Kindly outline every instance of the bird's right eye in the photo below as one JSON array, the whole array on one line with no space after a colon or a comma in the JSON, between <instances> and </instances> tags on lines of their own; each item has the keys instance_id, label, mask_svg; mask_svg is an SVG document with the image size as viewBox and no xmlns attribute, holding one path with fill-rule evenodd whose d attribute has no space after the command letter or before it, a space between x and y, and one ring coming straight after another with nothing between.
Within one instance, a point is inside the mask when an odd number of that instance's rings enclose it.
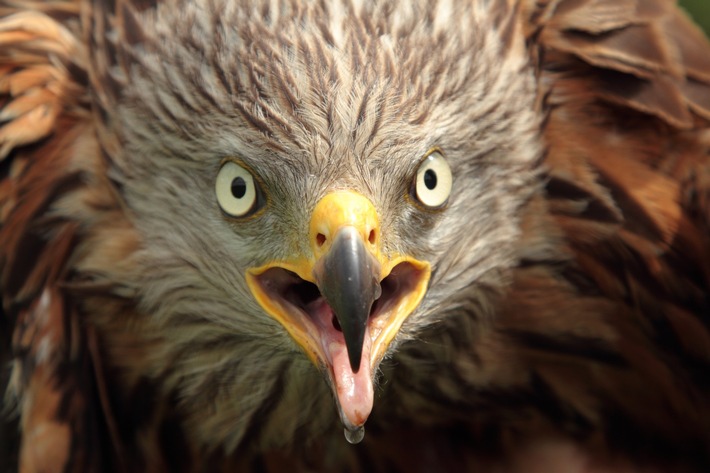
<instances>
[{"instance_id":1,"label":"bird's right eye","mask_svg":"<svg viewBox=\"0 0 710 473\"><path fill-rule=\"evenodd\" d=\"M215 191L217 200L222 210L229 215L233 217L245 217L252 214L262 207L264 202L263 195L259 187L257 182L250 171L236 163L231 161L228 161L223 164L218 173L215 186Z\"/></svg>"}]
</instances>

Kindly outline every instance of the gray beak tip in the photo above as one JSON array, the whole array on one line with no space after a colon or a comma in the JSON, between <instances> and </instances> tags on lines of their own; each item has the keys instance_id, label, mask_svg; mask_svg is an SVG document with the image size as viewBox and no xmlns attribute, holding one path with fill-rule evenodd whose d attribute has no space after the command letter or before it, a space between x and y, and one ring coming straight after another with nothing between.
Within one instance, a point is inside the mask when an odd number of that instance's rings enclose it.
<instances>
[{"instance_id":1,"label":"gray beak tip","mask_svg":"<svg viewBox=\"0 0 710 473\"><path fill-rule=\"evenodd\" d=\"M379 264L367 249L356 228L352 227L343 227L336 235L329 251L320 263L315 275L319 289L335 314L343 333L351 367L354 373L358 373L361 362L363 342L372 305L381 292L378 277L380 268Z\"/></svg>"}]
</instances>

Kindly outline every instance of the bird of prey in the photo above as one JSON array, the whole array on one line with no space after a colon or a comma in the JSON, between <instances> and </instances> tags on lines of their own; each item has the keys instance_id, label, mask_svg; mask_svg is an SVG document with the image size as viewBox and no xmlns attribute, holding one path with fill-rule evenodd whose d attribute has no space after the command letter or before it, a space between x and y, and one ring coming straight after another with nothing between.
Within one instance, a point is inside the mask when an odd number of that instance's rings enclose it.
<instances>
[{"instance_id":1,"label":"bird of prey","mask_svg":"<svg viewBox=\"0 0 710 473\"><path fill-rule=\"evenodd\" d=\"M23 472L435 471L553 472L710 471L710 44L673 0L1 0L0 19L0 276L6 427L1 435L3 466Z\"/></svg>"}]
</instances>

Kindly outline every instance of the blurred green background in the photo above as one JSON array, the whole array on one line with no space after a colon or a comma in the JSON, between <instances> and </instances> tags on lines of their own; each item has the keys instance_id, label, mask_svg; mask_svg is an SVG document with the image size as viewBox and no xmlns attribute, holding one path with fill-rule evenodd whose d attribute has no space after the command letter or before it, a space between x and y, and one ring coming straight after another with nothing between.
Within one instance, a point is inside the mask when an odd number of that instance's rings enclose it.
<instances>
[{"instance_id":1,"label":"blurred green background","mask_svg":"<svg viewBox=\"0 0 710 473\"><path fill-rule=\"evenodd\" d=\"M707 35L710 35L710 0L680 0L680 5L685 8L690 15L705 31Z\"/></svg>"}]
</instances>

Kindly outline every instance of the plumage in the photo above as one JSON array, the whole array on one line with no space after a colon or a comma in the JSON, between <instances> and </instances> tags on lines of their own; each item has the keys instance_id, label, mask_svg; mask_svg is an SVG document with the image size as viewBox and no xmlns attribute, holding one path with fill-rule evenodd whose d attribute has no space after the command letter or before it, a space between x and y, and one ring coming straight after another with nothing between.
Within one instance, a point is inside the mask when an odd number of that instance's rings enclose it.
<instances>
[{"instance_id":1,"label":"plumage","mask_svg":"<svg viewBox=\"0 0 710 473\"><path fill-rule=\"evenodd\" d=\"M5 460L23 471L708 471L710 458L710 44L697 27L669 0L304 1L145 0L6 0L0 3L0 281L4 354L9 366L5 406L21 432L17 455ZM309 272L342 240L315 225L312 215L329 196L347 191L364 197L376 217L362 243L384 269L376 284L390 294L372 309L397 330L383 343L372 314L365 323L365 355L372 335L374 400L363 443L350 446L342 436L371 381L308 344L309 322L300 327L276 297L281 288L325 286ZM223 207L214 183L227 163L263 196L237 217ZM453 181L446 204L427 206L418 193L417 173L432 155L450 165ZM410 289L416 309L400 317L383 312L405 300ZM355 397L343 395L340 374L353 375ZM331 298L283 295L295 305ZM415 288L429 277L425 294Z\"/></svg>"}]
</instances>

